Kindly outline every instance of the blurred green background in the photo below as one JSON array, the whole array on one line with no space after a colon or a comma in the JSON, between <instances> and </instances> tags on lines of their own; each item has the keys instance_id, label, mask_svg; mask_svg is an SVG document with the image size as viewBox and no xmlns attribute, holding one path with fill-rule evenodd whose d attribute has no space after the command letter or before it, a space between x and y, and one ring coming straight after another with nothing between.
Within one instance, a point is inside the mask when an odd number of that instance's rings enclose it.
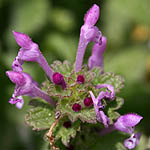
<instances>
[{"instance_id":1,"label":"blurred green background","mask_svg":"<svg viewBox=\"0 0 150 150\"><path fill-rule=\"evenodd\" d=\"M100 18L97 25L105 36L108 38L108 44L104 59L104 67L105 71L113 72L121 75L126 79L125 87L120 94L125 100L125 104L120 110L121 114L129 112L135 112L143 116L144 118L138 127L143 134L141 142L144 146L138 148L139 150L150 149L150 107L150 29L150 13L149 9L150 5L150 0L100 0L73 0L71 1L65 0L0 0L0 80L0 91L1 95L0 114L0 150L44 150L44 144L43 137L39 134L34 132L24 124L24 115L28 106L27 105L29 98L25 98L26 101L25 106L22 110L19 110L14 106L7 103L13 91L14 86L5 75L5 70L11 70L11 65L19 49L13 37L12 30L25 33L32 37L33 41L39 44L41 50L49 63L50 65L55 59L62 60L66 59L74 63L80 32L80 28L83 23L83 18L86 11L95 3L99 5L101 9ZM46 78L43 71L36 63L24 63L24 70L32 75L34 79L40 83ZM87 62L88 57L90 56L92 44L90 44L87 49L84 62Z\"/></svg>"}]
</instances>

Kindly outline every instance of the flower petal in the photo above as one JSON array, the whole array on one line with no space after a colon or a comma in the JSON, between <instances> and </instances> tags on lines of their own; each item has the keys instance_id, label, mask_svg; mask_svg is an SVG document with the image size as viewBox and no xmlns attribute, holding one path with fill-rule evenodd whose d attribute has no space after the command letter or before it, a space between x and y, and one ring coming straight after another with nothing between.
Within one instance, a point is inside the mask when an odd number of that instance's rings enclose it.
<instances>
[{"instance_id":1,"label":"flower petal","mask_svg":"<svg viewBox=\"0 0 150 150\"><path fill-rule=\"evenodd\" d=\"M100 10L98 5L94 4L88 11L85 16L84 19L85 24L92 26L94 26L96 23L99 17Z\"/></svg>"},{"instance_id":2,"label":"flower petal","mask_svg":"<svg viewBox=\"0 0 150 150\"><path fill-rule=\"evenodd\" d=\"M26 49L30 49L33 42L32 41L29 36L23 33L19 32L13 31L14 36L18 45L21 47Z\"/></svg>"}]
</instances>

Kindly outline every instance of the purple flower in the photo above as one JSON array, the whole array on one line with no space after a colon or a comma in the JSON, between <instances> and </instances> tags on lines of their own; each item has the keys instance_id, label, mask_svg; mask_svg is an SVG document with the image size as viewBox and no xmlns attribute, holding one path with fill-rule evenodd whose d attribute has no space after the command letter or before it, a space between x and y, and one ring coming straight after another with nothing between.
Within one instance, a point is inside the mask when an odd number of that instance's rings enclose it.
<instances>
[{"instance_id":1,"label":"purple flower","mask_svg":"<svg viewBox=\"0 0 150 150\"><path fill-rule=\"evenodd\" d=\"M22 71L23 69L22 70L22 65L24 62L25 61L30 61L39 63L40 65L46 73L47 75L51 80L52 82L52 77L53 73L52 69L51 69L46 60L40 51L38 45L31 40L29 36L23 33L13 31L14 36L18 45L21 47L19 51L18 55L14 61L12 65L13 71Z\"/></svg>"},{"instance_id":2,"label":"purple flower","mask_svg":"<svg viewBox=\"0 0 150 150\"><path fill-rule=\"evenodd\" d=\"M99 67L103 69L103 54L105 50L107 41L106 37L102 36L102 44L100 45L99 43L95 43L92 50L92 54L89 59L88 61L88 65L89 69L92 69L94 67Z\"/></svg>"},{"instance_id":3,"label":"purple flower","mask_svg":"<svg viewBox=\"0 0 150 150\"><path fill-rule=\"evenodd\" d=\"M134 131L134 127L144 118L141 116L133 113L129 113L124 115L123 115L119 117L115 123L107 128L103 129L100 133L101 137L102 136L111 132L115 130L116 130L127 133L131 135L132 136L124 141L124 146L128 148L128 149L132 149L137 145L139 144L140 136L141 138L141 133L136 133L135 135Z\"/></svg>"},{"instance_id":4,"label":"purple flower","mask_svg":"<svg viewBox=\"0 0 150 150\"><path fill-rule=\"evenodd\" d=\"M130 138L126 139L124 142L124 146L129 149L131 149L135 148L135 145L136 147L139 143L141 136L141 132L140 134L139 132L135 134L133 133Z\"/></svg>"},{"instance_id":5,"label":"purple flower","mask_svg":"<svg viewBox=\"0 0 150 150\"><path fill-rule=\"evenodd\" d=\"M104 107L101 102L101 101L105 96L106 93L102 91L100 92L97 98L96 99L92 91L89 91L90 94L93 101L94 106L96 115L96 119L100 122L104 124L105 127L109 127L107 126L111 123L110 122L109 118L105 115L103 111Z\"/></svg>"},{"instance_id":6,"label":"purple flower","mask_svg":"<svg viewBox=\"0 0 150 150\"><path fill-rule=\"evenodd\" d=\"M96 87L97 89L102 88L107 88L107 90L105 94L105 98L107 99L114 100L115 98L115 94L114 87L112 85L106 84L100 84L96 85Z\"/></svg>"},{"instance_id":7,"label":"purple flower","mask_svg":"<svg viewBox=\"0 0 150 150\"><path fill-rule=\"evenodd\" d=\"M102 35L98 28L95 26L94 26L96 23L99 17L99 7L95 4L94 4L87 13L84 18L84 24L81 28L80 34L80 38L78 47L76 59L75 66L75 71L77 72L81 69L84 55L86 48L89 42L93 41L93 42L101 44Z\"/></svg>"},{"instance_id":8,"label":"purple flower","mask_svg":"<svg viewBox=\"0 0 150 150\"><path fill-rule=\"evenodd\" d=\"M42 91L41 90L37 85L39 85L34 81L33 81L31 76L28 74L23 72L7 71L6 74L13 83L16 84L14 92L9 102L9 103L13 104L17 104L15 105L19 108L22 108L23 104L23 100L21 96L25 95L33 97L40 97L47 101L49 103L53 106L55 106L55 102L45 93Z\"/></svg>"},{"instance_id":9,"label":"purple flower","mask_svg":"<svg viewBox=\"0 0 150 150\"><path fill-rule=\"evenodd\" d=\"M141 120L142 118L143 120L143 117L139 115L131 113L130 113L120 116L114 124L115 128L120 131L123 132L131 134L134 132L134 128Z\"/></svg>"}]
</instances>

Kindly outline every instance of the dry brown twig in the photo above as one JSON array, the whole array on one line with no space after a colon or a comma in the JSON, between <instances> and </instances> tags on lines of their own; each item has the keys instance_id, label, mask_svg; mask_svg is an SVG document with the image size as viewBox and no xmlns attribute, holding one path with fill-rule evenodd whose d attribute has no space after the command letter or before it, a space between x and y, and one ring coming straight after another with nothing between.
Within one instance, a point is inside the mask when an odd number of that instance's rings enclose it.
<instances>
[{"instance_id":1,"label":"dry brown twig","mask_svg":"<svg viewBox=\"0 0 150 150\"><path fill-rule=\"evenodd\" d=\"M60 113L59 116L57 112L56 111L55 118L56 120L55 121L51 126L47 134L46 135L49 141L51 148L50 146L50 150L58 150L60 149L55 146L54 145L55 140L52 134L53 132L54 127L57 125L60 119Z\"/></svg>"}]
</instances>

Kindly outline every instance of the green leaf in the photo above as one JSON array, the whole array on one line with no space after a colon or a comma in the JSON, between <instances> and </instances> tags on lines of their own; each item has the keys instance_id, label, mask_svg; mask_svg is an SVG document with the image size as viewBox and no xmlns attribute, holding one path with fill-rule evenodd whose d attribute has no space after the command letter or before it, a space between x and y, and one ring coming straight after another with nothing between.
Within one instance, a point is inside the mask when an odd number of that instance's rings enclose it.
<instances>
[{"instance_id":1,"label":"green leaf","mask_svg":"<svg viewBox=\"0 0 150 150\"><path fill-rule=\"evenodd\" d=\"M104 150L126 150L126 149L123 145L123 141L130 136L126 134L122 134L121 132L116 131L108 134L104 136L100 136L99 131L100 133L100 126L98 124L94 125L90 126L92 125L84 124L86 125L82 126L82 131L77 135L76 139L72 140L74 141L71 143L75 145L75 149L83 150L87 149L88 150L99 150L97 149Z\"/></svg>"},{"instance_id":2,"label":"green leaf","mask_svg":"<svg viewBox=\"0 0 150 150\"><path fill-rule=\"evenodd\" d=\"M73 103L71 106L71 103L68 103L68 100L64 99L62 100L61 100L57 106L57 108L56 109L60 111L63 116L67 115L72 122L74 122L78 119L79 119L83 122L94 123L96 123L96 116L95 112L94 107L90 108L85 108L84 105L80 112L74 112L72 109L72 107Z\"/></svg>"},{"instance_id":3,"label":"green leaf","mask_svg":"<svg viewBox=\"0 0 150 150\"><path fill-rule=\"evenodd\" d=\"M121 76L117 75L114 75L116 74L110 72L106 72L102 74L100 74L100 72L99 68L95 68L92 70L95 74L95 76L93 80L92 79L92 83L93 85L102 84L109 84L113 86L114 86L115 92L120 92L120 88L121 90L124 86L124 80Z\"/></svg>"},{"instance_id":4,"label":"green leaf","mask_svg":"<svg viewBox=\"0 0 150 150\"><path fill-rule=\"evenodd\" d=\"M72 66L70 62L68 61L64 61L63 63L60 61L54 61L52 65L51 63L51 66L54 72L58 72L66 76L70 75L72 71Z\"/></svg>"},{"instance_id":5,"label":"green leaf","mask_svg":"<svg viewBox=\"0 0 150 150\"><path fill-rule=\"evenodd\" d=\"M115 111L117 110L122 107L122 106L124 102L123 98L119 97L116 97L115 100L108 102L106 107L105 110L110 120L110 123L113 124L113 122L121 115L117 112Z\"/></svg>"},{"instance_id":6,"label":"green leaf","mask_svg":"<svg viewBox=\"0 0 150 150\"><path fill-rule=\"evenodd\" d=\"M26 115L25 116L25 123L29 126L31 126L33 130L38 130L38 131L42 130L49 129L51 125L52 125L55 120L54 111L54 109L50 107L50 105L41 101L37 100L33 100L29 103L34 107L30 109L29 109Z\"/></svg>"},{"instance_id":7,"label":"green leaf","mask_svg":"<svg viewBox=\"0 0 150 150\"><path fill-rule=\"evenodd\" d=\"M120 97L116 97L115 100L111 101L108 105L109 109L113 110L117 110L122 107L122 106L124 103L124 99Z\"/></svg>"},{"instance_id":8,"label":"green leaf","mask_svg":"<svg viewBox=\"0 0 150 150\"><path fill-rule=\"evenodd\" d=\"M65 121L66 120L61 120L59 123L59 124L56 128L54 132L55 138L55 140L58 140L60 137L62 142L65 146L69 146L68 145L70 142L71 138L74 138L76 135L77 131L80 131L80 121L75 121L77 122L72 123L71 127L67 128L64 127L63 124Z\"/></svg>"},{"instance_id":9,"label":"green leaf","mask_svg":"<svg viewBox=\"0 0 150 150\"><path fill-rule=\"evenodd\" d=\"M29 109L28 112L25 117L25 123L29 126L31 126L33 130L37 130L37 131L49 129L51 126L55 121L55 111L54 109L50 107L50 105L46 103L41 101L42 100L31 100L29 104L33 106L33 108ZM73 122L70 128L65 128L63 125L63 124L67 119L68 118L63 118L63 116L61 116L61 120L60 118L59 122L53 130L53 135L55 138L55 142L59 139L61 138L62 143L66 146L69 144L71 138L74 138L76 136L76 132L80 130L80 121Z\"/></svg>"},{"instance_id":10,"label":"green leaf","mask_svg":"<svg viewBox=\"0 0 150 150\"><path fill-rule=\"evenodd\" d=\"M89 93L90 90L97 94L99 91L92 84L97 85L93 83L96 83L101 84L105 83L110 84L114 86L116 92L120 92L119 91L123 86L123 79L119 76L117 76L111 73L107 73L101 74L101 69L99 68L95 68L92 70L88 70L88 66L83 66L83 67L78 73L74 72L74 71L69 62L65 61L63 63L59 61L55 61L51 66L52 66L53 71L62 73L66 82L67 86L66 90L64 90L59 86L53 84L48 80L43 84L44 88L42 89L47 89L46 91L50 96L51 97L57 101L57 107L56 109L60 112L62 116L68 116L71 121L73 122L79 119L83 122L94 123L96 123L96 117L94 107L88 108L85 107L83 103L84 98L90 96ZM118 117L118 113L112 111L117 109L121 107L122 99L117 98L116 101L112 102L111 106L112 108L108 113L112 120L116 119ZM75 103L81 104L82 108L80 112L75 112L71 109L74 103ZM85 78L85 82L84 84L80 84L76 82L77 78L77 76L82 74ZM109 112L112 112L112 114L110 113Z\"/></svg>"}]
</instances>

